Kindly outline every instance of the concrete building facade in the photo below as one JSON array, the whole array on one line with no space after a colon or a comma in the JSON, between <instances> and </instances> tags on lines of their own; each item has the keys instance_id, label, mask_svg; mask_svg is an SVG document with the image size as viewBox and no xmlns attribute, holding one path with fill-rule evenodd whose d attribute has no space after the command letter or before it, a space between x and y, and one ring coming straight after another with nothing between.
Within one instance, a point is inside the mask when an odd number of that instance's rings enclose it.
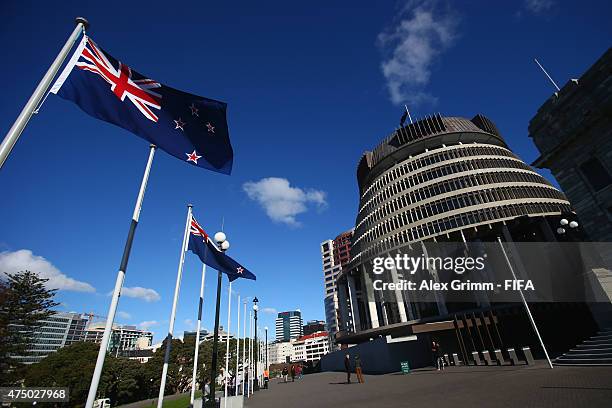
<instances>
[{"instance_id":1,"label":"concrete building facade","mask_svg":"<svg viewBox=\"0 0 612 408\"><path fill-rule=\"evenodd\" d=\"M114 353L118 355L127 351L144 349L152 345L153 333L149 331L139 329L135 326L131 325L114 325L112 330L108 348L109 352ZM88 326L83 337L83 341L101 343L104 331L105 323L96 323Z\"/></svg>"},{"instance_id":2,"label":"concrete building facade","mask_svg":"<svg viewBox=\"0 0 612 408\"><path fill-rule=\"evenodd\" d=\"M328 341L329 335L327 332L322 331L303 336L296 340L293 344L294 351L293 356L293 361L302 361L315 363L319 361L323 355L327 354L330 350Z\"/></svg>"},{"instance_id":3,"label":"concrete building facade","mask_svg":"<svg viewBox=\"0 0 612 408\"><path fill-rule=\"evenodd\" d=\"M612 49L608 49L579 79L572 79L558 92L554 93L540 108L529 124L529 134L542 155L532 164L537 167L550 170L573 205L588 240L596 242L612 242ZM612 299L612 271L600 269L597 276L609 299ZM612 250L604 256L612 262Z\"/></svg>"}]
</instances>

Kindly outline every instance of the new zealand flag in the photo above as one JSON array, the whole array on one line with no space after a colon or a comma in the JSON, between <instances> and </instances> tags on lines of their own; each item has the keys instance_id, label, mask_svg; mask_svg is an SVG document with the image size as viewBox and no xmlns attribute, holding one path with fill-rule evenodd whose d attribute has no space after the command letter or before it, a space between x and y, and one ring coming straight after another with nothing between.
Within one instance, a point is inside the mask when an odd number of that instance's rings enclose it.
<instances>
[{"instance_id":1,"label":"new zealand flag","mask_svg":"<svg viewBox=\"0 0 612 408\"><path fill-rule=\"evenodd\" d=\"M121 127L145 139L170 154L193 165L226 174L231 174L233 158L226 117L226 103L179 91L139 74L101 49L89 37L84 36L74 54L53 86L51 92L72 101L88 114Z\"/></svg>"},{"instance_id":2,"label":"new zealand flag","mask_svg":"<svg viewBox=\"0 0 612 408\"><path fill-rule=\"evenodd\" d=\"M228 275L229 282L241 278L256 280L256 276L236 261L217 248L208 235L199 225L196 220L192 217L190 225L188 249L199 256L202 262L211 267Z\"/></svg>"}]
</instances>

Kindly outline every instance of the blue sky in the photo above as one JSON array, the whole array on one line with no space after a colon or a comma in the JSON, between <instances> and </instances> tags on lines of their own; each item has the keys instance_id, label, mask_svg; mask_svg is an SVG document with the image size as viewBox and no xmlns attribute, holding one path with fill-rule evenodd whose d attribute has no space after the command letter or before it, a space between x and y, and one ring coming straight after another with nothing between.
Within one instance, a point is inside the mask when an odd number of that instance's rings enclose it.
<instances>
[{"instance_id":1,"label":"blue sky","mask_svg":"<svg viewBox=\"0 0 612 408\"><path fill-rule=\"evenodd\" d=\"M159 341L167 330L187 203L193 203L195 217L211 233L221 228L222 219L232 246L229 253L256 273L259 280L239 282L233 288L243 296L259 297L262 326L274 326L275 311L301 308L304 319L324 319L322 276L319 243L353 227L358 201L355 171L359 158L396 127L405 102L416 117L434 112L471 118L479 112L494 120L512 148L528 163L538 155L527 133L528 121L553 90L532 60L537 56L560 85L584 72L610 45L612 5L604 1L563 2L556 0L442 2L444 1L374 2L176 2L122 3L120 7L106 7L100 2L2 2L3 20L0 30L5 97L0 99L0 128L7 131L71 30L75 15L87 16L91 24L88 34L103 48L140 72L175 88L227 102L230 132L235 153L233 174L227 177L190 166L160 151L156 156L131 257L117 321L151 328ZM148 143L125 131L89 117L72 104L52 95L28 126L0 173L0 267L40 269L63 288L58 295L62 310L106 314L147 153ZM187 254L175 333L194 327L201 269L195 255ZM206 283L204 328L213 328L214 273L209 270ZM222 307L221 320L225 326L226 314Z\"/></svg>"}]
</instances>

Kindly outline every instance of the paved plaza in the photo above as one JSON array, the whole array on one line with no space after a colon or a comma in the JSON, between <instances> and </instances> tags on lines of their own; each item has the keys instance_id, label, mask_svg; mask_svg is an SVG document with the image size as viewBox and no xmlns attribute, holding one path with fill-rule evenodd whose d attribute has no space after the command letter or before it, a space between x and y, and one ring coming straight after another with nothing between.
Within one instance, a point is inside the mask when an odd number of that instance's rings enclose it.
<instances>
[{"instance_id":1,"label":"paved plaza","mask_svg":"<svg viewBox=\"0 0 612 408\"><path fill-rule=\"evenodd\" d=\"M284 383L276 379L272 380L270 389L259 391L245 403L245 407L252 408L289 407L294 408L353 407L424 407L428 408L461 407L589 407L612 407L612 367L556 367L552 370L545 365L539 364L531 367L449 367L441 372L429 369L415 370L409 374L365 375L365 384L345 384L346 374L340 372L311 374L293 383ZM352 374L352 380L356 382L356 377Z\"/></svg>"}]
</instances>

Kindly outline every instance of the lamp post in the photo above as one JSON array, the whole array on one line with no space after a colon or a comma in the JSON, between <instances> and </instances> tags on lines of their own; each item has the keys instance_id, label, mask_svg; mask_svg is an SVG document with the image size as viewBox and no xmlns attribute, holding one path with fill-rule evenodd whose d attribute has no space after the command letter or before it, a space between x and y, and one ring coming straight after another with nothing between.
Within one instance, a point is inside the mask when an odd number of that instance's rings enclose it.
<instances>
[{"instance_id":1,"label":"lamp post","mask_svg":"<svg viewBox=\"0 0 612 408\"><path fill-rule=\"evenodd\" d=\"M257 370L258 368L258 354L257 346L255 346L254 351L257 355L252 356L255 363L254 368L254 379L253 377L254 382L253 391L259 391L258 376ZM257 324L258 300L256 296L253 300L254 320L254 344L257 345L258 344L257 335Z\"/></svg>"},{"instance_id":2,"label":"lamp post","mask_svg":"<svg viewBox=\"0 0 612 408\"><path fill-rule=\"evenodd\" d=\"M220 302L221 295L222 275L222 271L218 271L217 288L217 293L215 315L215 324L213 342L211 370L211 384L209 398L210 406L216 407L215 395L217 371L217 362L218 342L219 324ZM226 239L226 235L222 232L217 232L214 237L215 240L220 249L224 252L228 249L230 245L228 240Z\"/></svg>"},{"instance_id":3,"label":"lamp post","mask_svg":"<svg viewBox=\"0 0 612 408\"><path fill-rule=\"evenodd\" d=\"M266 371L268 368L268 328L266 325L265 330L265 365Z\"/></svg>"},{"instance_id":4,"label":"lamp post","mask_svg":"<svg viewBox=\"0 0 612 408\"><path fill-rule=\"evenodd\" d=\"M562 218L559 223L559 226L556 231L559 235L563 235L566 234L568 226L571 229L576 229L579 225L577 221L568 221L568 219L564 218Z\"/></svg>"}]
</instances>

